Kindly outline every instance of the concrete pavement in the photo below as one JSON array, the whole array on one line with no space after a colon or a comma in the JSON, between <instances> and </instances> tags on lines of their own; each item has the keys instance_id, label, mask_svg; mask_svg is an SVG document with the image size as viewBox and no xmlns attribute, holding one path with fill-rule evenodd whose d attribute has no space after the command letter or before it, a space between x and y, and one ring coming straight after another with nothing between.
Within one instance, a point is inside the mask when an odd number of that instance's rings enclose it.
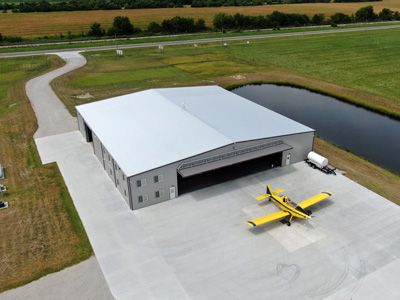
<instances>
[{"instance_id":1,"label":"concrete pavement","mask_svg":"<svg viewBox=\"0 0 400 300\"><path fill-rule=\"evenodd\" d=\"M95 156L91 147L76 130L76 123L48 85L53 78L83 64L79 54L58 54L69 62L66 66L39 80L31 82L29 95L38 118L39 128L34 137L43 163L57 162L92 245L102 271L113 296L118 299L240 299L244 298L269 299L344 299L382 299L399 299L400 290L391 278L399 277L400 236L400 208L341 175L328 176L301 163L289 167L267 171L184 195L179 198L133 212L129 209ZM290 227L277 223L252 231L246 227L245 220L277 210L272 205L258 204L253 198L264 191L266 180L274 187L285 188L295 202L324 190L333 191L334 197L314 208L314 218L310 221L297 221ZM42 95L40 89L47 91Z\"/></svg>"},{"instance_id":2,"label":"concrete pavement","mask_svg":"<svg viewBox=\"0 0 400 300\"><path fill-rule=\"evenodd\" d=\"M109 290L95 257L91 258L81 263L65 269L59 272L51 274L18 288L3 292L0 296L1 300L23 300L27 299L34 300L67 300L74 299L97 300L112 300L113 298Z\"/></svg>"},{"instance_id":3,"label":"concrete pavement","mask_svg":"<svg viewBox=\"0 0 400 300\"><path fill-rule=\"evenodd\" d=\"M117 48L120 49L141 48L152 47L158 47L159 45L168 46L179 45L196 44L218 42L238 41L247 40L266 39L280 37L309 36L313 35L330 34L350 32L367 31L400 28L400 25L388 25L386 26L378 26L336 29L326 30L285 33L266 34L254 35L248 35L229 37L225 37L223 36L215 38L194 39L190 40L180 40L161 42L152 42L133 44L117 44L93 47L85 47L69 48L53 50L43 50L20 52L0 53L0 57L8 57L27 56L45 54L57 53L61 52L94 51L113 50Z\"/></svg>"},{"instance_id":4,"label":"concrete pavement","mask_svg":"<svg viewBox=\"0 0 400 300\"><path fill-rule=\"evenodd\" d=\"M53 79L80 67L86 64L86 60L82 55L77 52L69 52L65 53L56 53L67 63L62 67L38 77L29 80L26 85L26 91L36 115L38 124L38 129L34 136L34 138L58 134L75 130L77 130L77 123L76 118L72 117L64 105L59 99L51 88L50 83Z\"/></svg>"},{"instance_id":5,"label":"concrete pavement","mask_svg":"<svg viewBox=\"0 0 400 300\"><path fill-rule=\"evenodd\" d=\"M394 279L400 277L400 207L379 196L341 175L327 175L302 163L283 168L266 171L183 195L176 199L132 212L127 206L93 153L91 145L85 142L78 131L35 139L44 164L55 160L59 166L84 225L102 270L113 294L118 299L256 299L383 299L399 299L400 291ZM321 191L330 191L334 194L331 199L313 207L313 219L309 221L295 220L290 228L278 222L255 230L249 229L244 221L278 210L272 203L258 203L254 198L265 191L265 181L277 188L284 188L294 201L299 201Z\"/></svg>"},{"instance_id":6,"label":"concrete pavement","mask_svg":"<svg viewBox=\"0 0 400 300\"><path fill-rule=\"evenodd\" d=\"M35 139L35 141L43 163L57 162L86 231L98 261L111 291L116 299L188 299L185 292L172 269L165 261L153 239L139 223L93 153L93 147L85 141L79 131L74 131L68 133Z\"/></svg>"}]
</instances>

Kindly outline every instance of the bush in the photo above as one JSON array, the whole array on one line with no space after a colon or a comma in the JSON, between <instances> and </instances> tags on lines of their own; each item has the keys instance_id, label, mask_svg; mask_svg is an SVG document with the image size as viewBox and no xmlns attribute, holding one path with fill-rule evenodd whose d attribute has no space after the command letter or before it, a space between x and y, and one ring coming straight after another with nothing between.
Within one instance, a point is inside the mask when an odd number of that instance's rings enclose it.
<instances>
[{"instance_id":1,"label":"bush","mask_svg":"<svg viewBox=\"0 0 400 300\"><path fill-rule=\"evenodd\" d=\"M106 30L102 29L101 24L100 24L96 22L90 26L90 29L87 34L89 36L100 37L105 35L105 31Z\"/></svg>"},{"instance_id":2,"label":"bush","mask_svg":"<svg viewBox=\"0 0 400 300\"><path fill-rule=\"evenodd\" d=\"M133 24L130 21L128 17L124 16L116 16L113 21L113 25L109 30L109 35L130 35L134 33L135 31Z\"/></svg>"},{"instance_id":3,"label":"bush","mask_svg":"<svg viewBox=\"0 0 400 300\"><path fill-rule=\"evenodd\" d=\"M188 18L176 16L170 19L164 19L161 25L163 31L167 33L175 34L176 33L189 33L196 32L197 30L195 23L193 18Z\"/></svg>"},{"instance_id":4,"label":"bush","mask_svg":"<svg viewBox=\"0 0 400 300\"><path fill-rule=\"evenodd\" d=\"M330 17L330 23L333 24L333 23L337 24L341 24L350 23L352 22L352 18L349 16L345 14L341 13L336 13Z\"/></svg>"},{"instance_id":5,"label":"bush","mask_svg":"<svg viewBox=\"0 0 400 300\"><path fill-rule=\"evenodd\" d=\"M377 15L374 13L373 8L372 6L367 6L362 8L361 8L355 13L355 17L356 21L366 22L371 21L373 21L377 19Z\"/></svg>"},{"instance_id":6,"label":"bush","mask_svg":"<svg viewBox=\"0 0 400 300\"><path fill-rule=\"evenodd\" d=\"M385 8L379 13L379 15L378 16L380 20L385 21L395 20L395 14L392 10Z\"/></svg>"},{"instance_id":7,"label":"bush","mask_svg":"<svg viewBox=\"0 0 400 300\"><path fill-rule=\"evenodd\" d=\"M19 36L8 36L2 35L0 32L0 43L18 43L23 41L23 38Z\"/></svg>"},{"instance_id":8,"label":"bush","mask_svg":"<svg viewBox=\"0 0 400 300\"><path fill-rule=\"evenodd\" d=\"M161 25L155 22L150 22L147 28L147 31L151 33L160 33L162 32L162 28Z\"/></svg>"},{"instance_id":9,"label":"bush","mask_svg":"<svg viewBox=\"0 0 400 300\"><path fill-rule=\"evenodd\" d=\"M325 15L323 14L316 14L312 17L311 22L312 24L317 25L322 25L324 23L325 19Z\"/></svg>"}]
</instances>

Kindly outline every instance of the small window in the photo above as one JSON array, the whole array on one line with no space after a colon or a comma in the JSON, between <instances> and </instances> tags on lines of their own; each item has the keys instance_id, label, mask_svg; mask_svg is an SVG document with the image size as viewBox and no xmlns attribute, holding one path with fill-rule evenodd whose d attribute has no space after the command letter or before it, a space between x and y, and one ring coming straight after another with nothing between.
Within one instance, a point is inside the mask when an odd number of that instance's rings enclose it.
<instances>
[{"instance_id":1,"label":"small window","mask_svg":"<svg viewBox=\"0 0 400 300\"><path fill-rule=\"evenodd\" d=\"M143 196L138 196L138 202L141 203L143 202Z\"/></svg>"},{"instance_id":2,"label":"small window","mask_svg":"<svg viewBox=\"0 0 400 300\"><path fill-rule=\"evenodd\" d=\"M136 182L136 186L139 187L143 186L142 185L142 184L141 180L137 180Z\"/></svg>"},{"instance_id":3,"label":"small window","mask_svg":"<svg viewBox=\"0 0 400 300\"><path fill-rule=\"evenodd\" d=\"M126 190L124 188L124 195L127 196Z\"/></svg>"},{"instance_id":4,"label":"small window","mask_svg":"<svg viewBox=\"0 0 400 300\"><path fill-rule=\"evenodd\" d=\"M108 154L108 159L110 162L111 159L110 154Z\"/></svg>"},{"instance_id":5,"label":"small window","mask_svg":"<svg viewBox=\"0 0 400 300\"><path fill-rule=\"evenodd\" d=\"M116 179L117 185L119 185L119 181L120 180Z\"/></svg>"},{"instance_id":6,"label":"small window","mask_svg":"<svg viewBox=\"0 0 400 300\"><path fill-rule=\"evenodd\" d=\"M155 198L159 198L160 196L160 191L155 191Z\"/></svg>"},{"instance_id":7,"label":"small window","mask_svg":"<svg viewBox=\"0 0 400 300\"><path fill-rule=\"evenodd\" d=\"M123 181L125 181L125 175L124 174L122 175Z\"/></svg>"},{"instance_id":8,"label":"small window","mask_svg":"<svg viewBox=\"0 0 400 300\"><path fill-rule=\"evenodd\" d=\"M157 175L155 176L154 177L154 183L158 183L159 181L159 176Z\"/></svg>"}]
</instances>

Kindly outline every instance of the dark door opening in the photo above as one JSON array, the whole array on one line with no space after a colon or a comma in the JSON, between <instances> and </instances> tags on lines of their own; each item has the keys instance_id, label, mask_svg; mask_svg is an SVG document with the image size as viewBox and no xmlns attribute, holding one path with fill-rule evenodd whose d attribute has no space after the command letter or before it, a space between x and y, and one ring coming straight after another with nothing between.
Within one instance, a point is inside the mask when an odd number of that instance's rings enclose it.
<instances>
[{"instance_id":1,"label":"dark door opening","mask_svg":"<svg viewBox=\"0 0 400 300\"><path fill-rule=\"evenodd\" d=\"M274 154L258 158L233 165L184 178L177 172L178 180L178 191L179 195L220 183L263 171L269 169L281 166L282 158L282 151Z\"/></svg>"},{"instance_id":2,"label":"dark door opening","mask_svg":"<svg viewBox=\"0 0 400 300\"><path fill-rule=\"evenodd\" d=\"M86 124L85 122L84 126L86 135L86 141L88 142L92 142L93 140L92 131Z\"/></svg>"}]
</instances>

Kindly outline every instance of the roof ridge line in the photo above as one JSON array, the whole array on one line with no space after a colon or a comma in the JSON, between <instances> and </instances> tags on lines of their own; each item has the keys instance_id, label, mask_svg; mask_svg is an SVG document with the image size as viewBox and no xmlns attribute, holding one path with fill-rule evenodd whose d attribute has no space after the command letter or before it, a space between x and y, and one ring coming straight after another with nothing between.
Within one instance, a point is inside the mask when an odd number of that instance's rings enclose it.
<instances>
[{"instance_id":1,"label":"roof ridge line","mask_svg":"<svg viewBox=\"0 0 400 300\"><path fill-rule=\"evenodd\" d=\"M172 101L165 96L156 89L151 89L154 91L161 97L176 107L181 109L181 110L185 111L185 113L195 118L202 123L225 138L230 140L232 144L236 143L232 138L227 136L207 122L200 118L196 115L177 104Z\"/></svg>"}]
</instances>

